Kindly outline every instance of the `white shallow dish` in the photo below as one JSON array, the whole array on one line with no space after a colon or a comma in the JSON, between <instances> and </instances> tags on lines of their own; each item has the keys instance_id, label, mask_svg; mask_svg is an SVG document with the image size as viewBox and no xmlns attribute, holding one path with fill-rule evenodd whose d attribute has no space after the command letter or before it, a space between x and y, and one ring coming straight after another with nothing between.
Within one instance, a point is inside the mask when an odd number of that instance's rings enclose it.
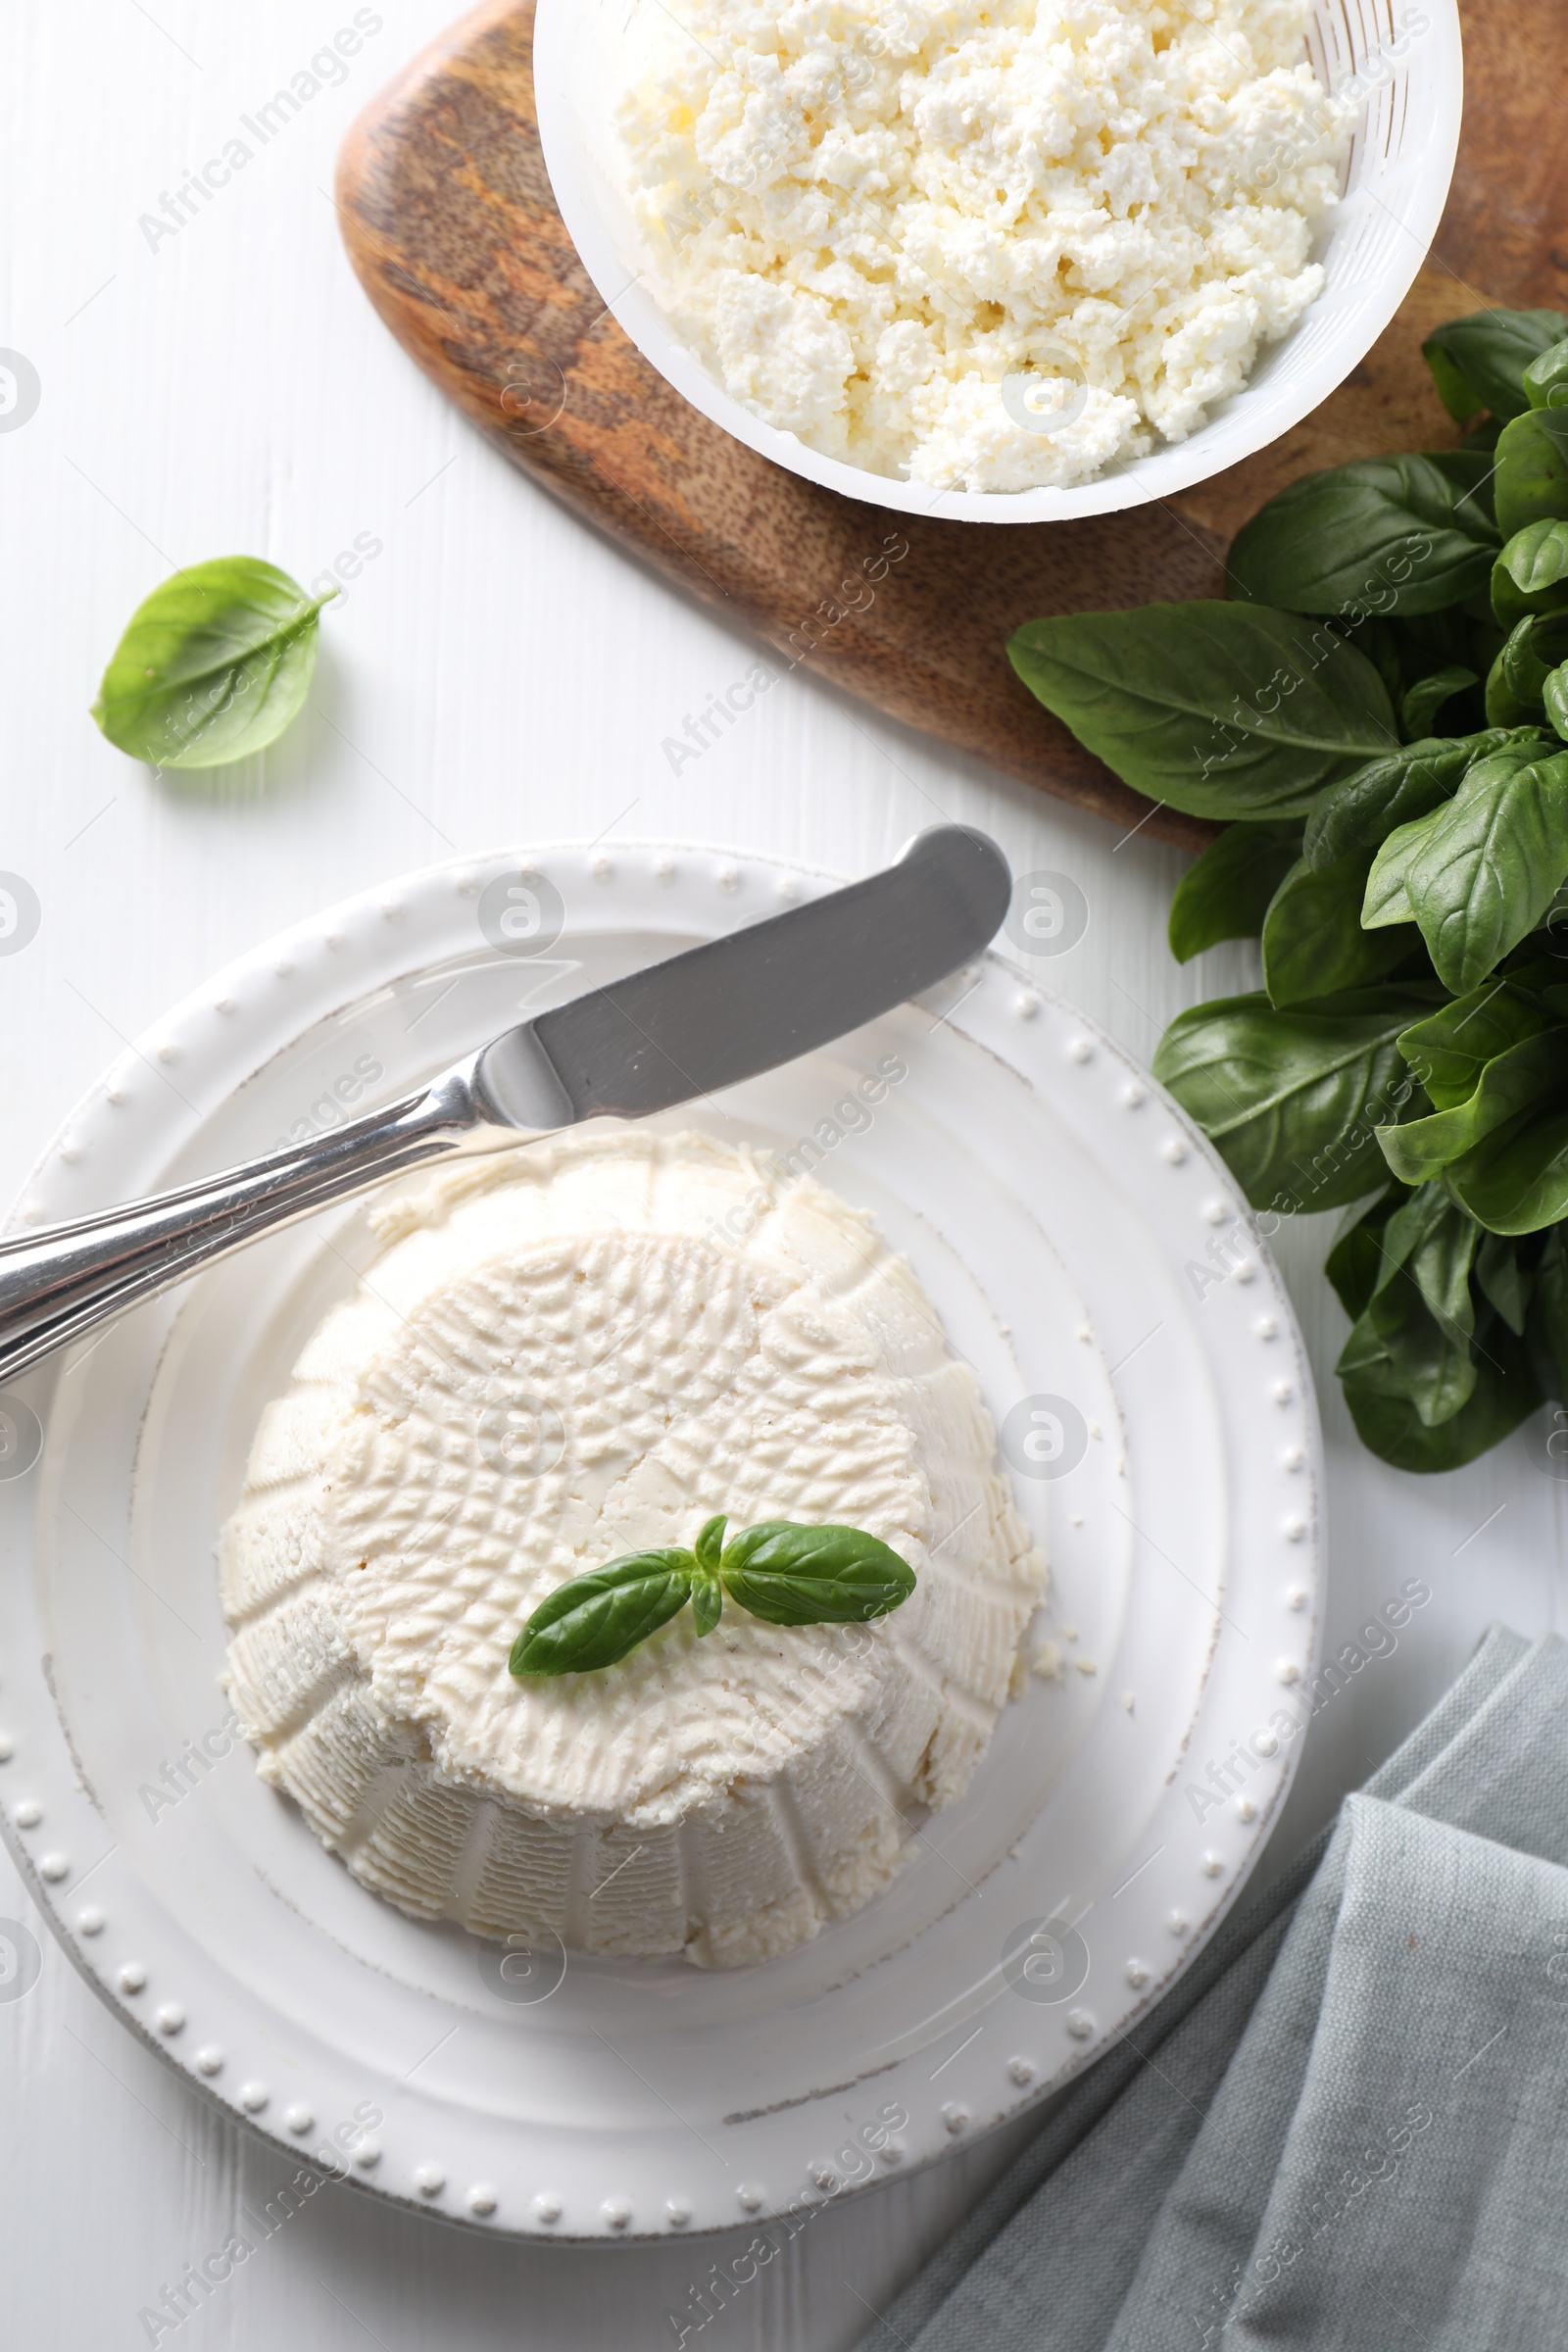
<instances>
[{"instance_id":1,"label":"white shallow dish","mask_svg":"<svg viewBox=\"0 0 1568 2352\"><path fill-rule=\"evenodd\" d=\"M362 1208L340 1209L252 1250L0 1396L19 1443L0 1464L0 1804L12 1852L72 1958L122 2018L197 2088L296 2155L352 2148L351 2178L392 2201L498 2231L593 2238L719 2228L922 2164L1061 2084L1152 2002L1211 1932L1256 1859L1289 1782L1297 1746L1262 1739L1243 1794L1194 1796L1312 1668L1317 1635L1320 1459L1309 1375L1285 1291L1210 1148L1109 1041L994 954L925 1003L666 1124L824 1150L820 1178L872 1212L912 1262L992 1403L1019 1502L1051 1553L1064 1672L1011 1704L965 1798L928 1822L890 1890L780 1961L729 1972L516 1951L411 1921L355 1884L225 1734L214 1538L236 1495L254 1427L304 1337L368 1252ZM514 1018L831 885L821 875L695 848L619 845L611 853L560 847L440 866L345 905L233 964L124 1055L75 1110L23 1194L24 1221L75 1215L221 1165L401 1091ZM496 952L480 921L524 865L562 929L533 955ZM907 1069L871 1110L853 1101L858 1077L891 1055ZM1217 1240L1237 1272L1210 1281Z\"/></svg>"},{"instance_id":2,"label":"white shallow dish","mask_svg":"<svg viewBox=\"0 0 1568 2352\"><path fill-rule=\"evenodd\" d=\"M991 522L1060 521L1160 500L1210 477L1290 431L1342 382L1387 326L1414 278L1440 223L1455 163L1462 103L1462 55L1457 0L1316 0L1306 52L1324 89L1365 91L1339 205L1320 221L1312 254L1327 273L1324 292L1288 338L1264 351L1243 390L1213 407L1201 430L1071 488L1008 493L943 492L874 473L818 453L734 400L674 332L644 280L649 263L624 192L612 108L621 77L616 55L633 11L663 0L537 0L534 75L539 132L556 201L578 254L605 302L646 360L700 412L747 446L802 477L891 511Z\"/></svg>"}]
</instances>

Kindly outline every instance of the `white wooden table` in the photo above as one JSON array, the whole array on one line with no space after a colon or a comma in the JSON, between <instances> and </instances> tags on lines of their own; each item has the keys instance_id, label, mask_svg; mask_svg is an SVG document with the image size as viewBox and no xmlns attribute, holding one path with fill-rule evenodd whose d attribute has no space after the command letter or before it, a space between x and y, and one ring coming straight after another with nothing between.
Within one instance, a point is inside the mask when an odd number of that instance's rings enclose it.
<instances>
[{"instance_id":1,"label":"white wooden table","mask_svg":"<svg viewBox=\"0 0 1568 2352\"><path fill-rule=\"evenodd\" d=\"M440 857L513 840L629 835L736 844L861 873L940 814L987 826L1015 863L1073 875L1092 909L1087 935L1040 972L1146 1058L1177 1008L1253 978L1247 950L1219 950L1182 971L1164 947L1164 909L1182 858L1143 836L1130 840L863 714L800 671L676 780L660 745L750 663L752 647L600 542L515 474L440 400L379 327L343 259L328 192L339 136L373 90L443 25L453 0L377 0L360 54L263 147L240 125L355 20L350 0L274 0L263 11L200 0L15 0L0 18L1 346L30 360L42 389L24 423L0 415L0 705L5 734L0 868L26 877L42 905L37 937L0 963L0 1190L8 1196L78 1094L128 1037L233 953L344 894ZM7 2217L0 2306L4 2341L105 2351L171 2337L138 2314L284 2177L282 2160L218 2120L118 2027L66 1964L1 1858L0 1909L37 1933L42 1974L24 1999L0 2000L0 2188ZM1280 1245L1316 1363L1330 1457L1330 1647L1411 1574L1435 1592L1393 1654L1359 1673L1314 1726L1274 1856L1281 1861L1427 1707L1494 1616L1530 1631L1555 1623L1563 1583L1565 1488L1550 1477L1544 1418L1469 1471L1426 1482L1388 1471L1358 1451L1331 1373L1345 1322L1320 1273L1324 1219ZM527 2250L395 2217L349 2190L326 2188L176 2331L201 2345L326 2347L663 2347L718 2246ZM329 612L313 710L266 764L161 782L106 745L86 715L103 663L133 605L178 563L243 550L311 579L361 549ZM850 2345L1007 2157L994 2140L821 2221L689 2343L824 2352ZM238 136L253 152L173 230L160 207Z\"/></svg>"}]
</instances>

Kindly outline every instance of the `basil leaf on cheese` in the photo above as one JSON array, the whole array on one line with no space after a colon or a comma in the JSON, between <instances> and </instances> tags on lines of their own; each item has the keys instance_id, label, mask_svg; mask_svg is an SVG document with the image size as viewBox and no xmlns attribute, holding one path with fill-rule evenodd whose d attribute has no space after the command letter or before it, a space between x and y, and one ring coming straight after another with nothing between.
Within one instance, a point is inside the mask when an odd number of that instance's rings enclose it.
<instances>
[{"instance_id":1,"label":"basil leaf on cheese","mask_svg":"<svg viewBox=\"0 0 1568 2352\"><path fill-rule=\"evenodd\" d=\"M794 1626L819 1622L865 1622L896 1610L915 1589L915 1574L892 1548L874 1537L850 1528L802 1526L782 1521L760 1523L725 1547L720 1570L727 1594L752 1614L777 1625Z\"/></svg>"},{"instance_id":2,"label":"basil leaf on cheese","mask_svg":"<svg viewBox=\"0 0 1568 2352\"><path fill-rule=\"evenodd\" d=\"M616 1663L678 1614L691 1598L695 1563L691 1552L683 1549L659 1549L626 1555L604 1567L566 1581L534 1611L513 1645L509 1671L518 1677L585 1672Z\"/></svg>"},{"instance_id":3,"label":"basil leaf on cheese","mask_svg":"<svg viewBox=\"0 0 1568 2352\"><path fill-rule=\"evenodd\" d=\"M700 1640L718 1627L726 1597L758 1618L785 1627L826 1622L864 1622L887 1614L908 1597L916 1583L913 1571L881 1540L852 1528L766 1521L724 1545L725 1514L707 1520L692 1548L654 1549L631 1554L564 1582L532 1614L513 1644L509 1671L518 1678L587 1672L616 1663L692 1604L694 1629Z\"/></svg>"}]
</instances>

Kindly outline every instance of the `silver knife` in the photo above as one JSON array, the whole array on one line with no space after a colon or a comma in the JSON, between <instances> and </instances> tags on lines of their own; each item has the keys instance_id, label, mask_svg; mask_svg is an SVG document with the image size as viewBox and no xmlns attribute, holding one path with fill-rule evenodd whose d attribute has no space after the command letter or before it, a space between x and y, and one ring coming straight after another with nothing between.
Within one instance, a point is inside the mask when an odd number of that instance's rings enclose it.
<instances>
[{"instance_id":1,"label":"silver knife","mask_svg":"<svg viewBox=\"0 0 1568 2352\"><path fill-rule=\"evenodd\" d=\"M675 1107L774 1068L848 1033L942 979L988 946L1007 909L1012 882L1004 855L984 833L948 825L918 835L896 863L880 873L602 987L506 1032L418 1091L313 1143L97 1215L0 1242L0 1381L14 1376L117 1314L272 1231L424 1162L508 1150L601 1114L633 1119Z\"/></svg>"}]
</instances>

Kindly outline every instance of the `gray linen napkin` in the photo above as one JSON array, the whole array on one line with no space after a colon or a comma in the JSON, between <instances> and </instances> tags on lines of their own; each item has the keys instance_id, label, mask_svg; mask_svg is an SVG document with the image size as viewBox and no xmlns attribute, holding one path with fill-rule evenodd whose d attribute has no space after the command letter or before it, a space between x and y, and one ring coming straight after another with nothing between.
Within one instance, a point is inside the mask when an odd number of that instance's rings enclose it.
<instances>
[{"instance_id":1,"label":"gray linen napkin","mask_svg":"<svg viewBox=\"0 0 1568 2352\"><path fill-rule=\"evenodd\" d=\"M1012 2167L863 2341L867 2352L1163 2352L1306 2345L1323 2352L1470 2352L1568 2338L1568 1645L1494 1629L1450 1692L1287 1876L1228 1925L1153 2012L1089 2072Z\"/></svg>"}]
</instances>

